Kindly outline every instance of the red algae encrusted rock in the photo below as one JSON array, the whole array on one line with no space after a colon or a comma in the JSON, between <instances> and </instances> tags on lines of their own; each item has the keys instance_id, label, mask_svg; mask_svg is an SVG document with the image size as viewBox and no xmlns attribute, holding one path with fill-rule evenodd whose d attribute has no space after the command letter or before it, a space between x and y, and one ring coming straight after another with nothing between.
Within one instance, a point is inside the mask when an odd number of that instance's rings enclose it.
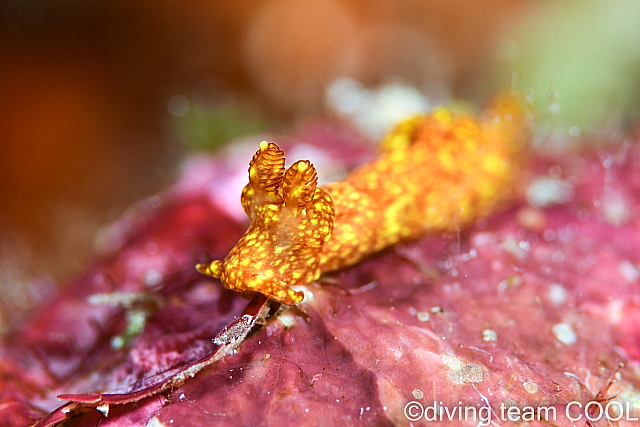
<instances>
[{"instance_id":1,"label":"red algae encrusted rock","mask_svg":"<svg viewBox=\"0 0 640 427\"><path fill-rule=\"evenodd\" d=\"M620 148L576 153L555 158L539 156L530 160L523 195L512 207L459 232L431 236L381 252L351 268L323 276L319 282L303 287L306 299L299 306L282 309L263 322L234 350L190 376L188 369L221 345L211 340L231 321L240 322L247 302L212 279L198 276L192 264L223 256L245 228L219 212L218 206L239 201L217 199L213 189L225 184L223 170L230 159L203 157L189 163L183 179L169 193L146 202L123 221L108 238L112 253L80 276L0 346L0 426L29 425L63 404L43 425L64 421L68 425L235 426L258 425L425 426L430 416L450 425L476 425L483 421L471 415L491 416L496 425L525 420L530 425L585 425L585 415L597 418L598 413L578 408L591 401L626 410L617 424L632 425L640 413L640 144L629 141ZM324 126L322 137L302 136L320 152L333 135ZM185 379L155 393L148 390L177 372ZM530 419L526 408L543 408L549 422ZM406 411L409 402L418 402L426 413L417 421L408 420L419 406ZM213 172L195 186L189 168ZM55 399L59 394L77 402L66 404ZM137 390L143 390L135 402L125 399ZM326 151L326 157L340 159L336 151ZM593 424L608 425L604 417Z\"/></svg>"}]
</instances>

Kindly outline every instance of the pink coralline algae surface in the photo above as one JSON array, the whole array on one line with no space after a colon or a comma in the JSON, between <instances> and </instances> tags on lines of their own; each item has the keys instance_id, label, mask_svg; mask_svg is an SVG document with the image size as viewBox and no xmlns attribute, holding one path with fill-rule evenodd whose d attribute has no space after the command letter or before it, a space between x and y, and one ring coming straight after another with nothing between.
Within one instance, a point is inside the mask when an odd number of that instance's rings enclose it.
<instances>
[{"instance_id":1,"label":"pink coralline algae surface","mask_svg":"<svg viewBox=\"0 0 640 427\"><path fill-rule=\"evenodd\" d=\"M592 425L609 425L595 410L579 410L590 401L609 406L614 425L638 424L640 401L640 145L629 139L622 146L553 157L536 154L529 162L520 197L512 206L456 233L433 235L383 251L351 268L326 275L304 288L306 301L295 307L281 308L257 298L250 302L223 288L218 281L197 274L194 263L224 257L247 226L229 216L240 200L220 196L228 182L245 183L247 163L259 140L241 155L196 158L188 162L182 179L166 193L143 202L104 235L109 254L67 284L60 293L5 339L0 348L0 425L147 426L363 426L486 425L487 414L496 425L524 422L529 425L587 425L586 416L596 419ZM371 159L371 153L358 138L337 128L317 126L302 132L306 152L324 156L325 165L351 166L355 157ZM531 416L530 408L544 408L547 421ZM296 137L282 145L288 153L295 152Z\"/></svg>"}]
</instances>

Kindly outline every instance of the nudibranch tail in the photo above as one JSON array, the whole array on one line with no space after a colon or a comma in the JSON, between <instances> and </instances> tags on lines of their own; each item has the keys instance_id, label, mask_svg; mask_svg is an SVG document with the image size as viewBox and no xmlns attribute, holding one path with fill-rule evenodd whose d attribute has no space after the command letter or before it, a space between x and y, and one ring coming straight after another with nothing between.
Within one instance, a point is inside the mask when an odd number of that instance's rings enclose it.
<instances>
[{"instance_id":1,"label":"nudibranch tail","mask_svg":"<svg viewBox=\"0 0 640 427\"><path fill-rule=\"evenodd\" d=\"M303 301L304 293L292 290L290 286L306 284L318 278L320 274L353 264L372 253L399 242L420 237L424 233L462 227L500 208L513 197L515 179L520 171L527 137L527 111L517 96L503 95L495 100L479 119L468 115L457 115L443 108L436 109L431 115L413 117L399 124L383 142L384 151L378 160L358 168L342 181L318 188L316 170L308 160L298 161L285 171L285 153L274 143L262 142L249 166L249 182L242 192L242 204L250 222L248 230L224 260L196 266L199 272L219 278L225 287L245 294L259 292L282 304L292 305Z\"/></svg>"}]
</instances>

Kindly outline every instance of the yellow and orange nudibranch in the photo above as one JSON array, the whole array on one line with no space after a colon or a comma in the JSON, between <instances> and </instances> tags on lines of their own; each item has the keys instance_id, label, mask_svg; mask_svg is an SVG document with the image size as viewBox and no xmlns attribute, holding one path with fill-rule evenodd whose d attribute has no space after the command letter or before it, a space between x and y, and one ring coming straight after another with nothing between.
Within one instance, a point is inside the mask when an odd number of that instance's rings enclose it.
<instances>
[{"instance_id":1,"label":"yellow and orange nudibranch","mask_svg":"<svg viewBox=\"0 0 640 427\"><path fill-rule=\"evenodd\" d=\"M383 141L384 151L378 160L358 168L341 181L318 188L316 170L308 160L298 161L285 170L285 153L274 143L263 142L249 164L249 182L242 192L242 205L251 222L246 233L224 259L196 266L200 272L220 279L226 288L243 293L258 292L280 303L290 305L301 303L304 293L290 288L316 280L323 273L354 264L370 254L399 242L417 238L425 233L465 226L499 208L513 197L515 178L521 169L527 137L527 113L521 101L513 95L504 95L495 99L479 119L466 115L456 115L442 107L429 115L411 118L401 123Z\"/></svg>"}]
</instances>

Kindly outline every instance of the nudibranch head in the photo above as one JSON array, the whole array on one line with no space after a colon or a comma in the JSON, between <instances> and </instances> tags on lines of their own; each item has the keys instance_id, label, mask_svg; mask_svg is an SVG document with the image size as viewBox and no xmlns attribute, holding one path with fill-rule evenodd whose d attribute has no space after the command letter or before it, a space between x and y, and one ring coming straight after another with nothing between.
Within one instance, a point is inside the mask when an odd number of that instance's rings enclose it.
<instances>
[{"instance_id":1,"label":"nudibranch head","mask_svg":"<svg viewBox=\"0 0 640 427\"><path fill-rule=\"evenodd\" d=\"M198 271L220 279L223 285L229 289L244 293L258 292L280 303L290 305L300 303L304 297L304 293L290 289L290 285L307 284L320 276L319 255L323 246L331 237L335 215L333 202L328 193L317 187L317 174L313 165L307 160L298 161L285 171L285 154L275 143L262 142L249 165L249 182L243 190L241 199L242 205L250 220L250 225L246 233L224 259L197 265Z\"/></svg>"}]
</instances>

